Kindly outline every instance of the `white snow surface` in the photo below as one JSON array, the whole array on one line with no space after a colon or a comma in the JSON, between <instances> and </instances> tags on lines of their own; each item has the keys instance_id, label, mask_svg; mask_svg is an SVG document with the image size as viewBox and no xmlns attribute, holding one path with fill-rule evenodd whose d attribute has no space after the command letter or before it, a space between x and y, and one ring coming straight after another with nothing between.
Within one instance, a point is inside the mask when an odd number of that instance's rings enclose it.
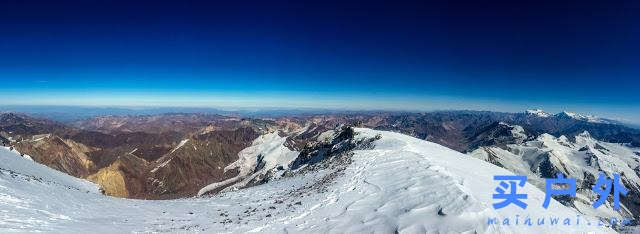
<instances>
[{"instance_id":1,"label":"white snow surface","mask_svg":"<svg viewBox=\"0 0 640 234\"><path fill-rule=\"evenodd\" d=\"M335 131L333 130L328 130L322 133L317 137L317 141L322 142L328 142L332 140L335 136Z\"/></svg>"},{"instance_id":2,"label":"white snow surface","mask_svg":"<svg viewBox=\"0 0 640 234\"><path fill-rule=\"evenodd\" d=\"M190 139L184 139L169 153L172 153L184 146L189 140Z\"/></svg>"},{"instance_id":3,"label":"white snow surface","mask_svg":"<svg viewBox=\"0 0 640 234\"><path fill-rule=\"evenodd\" d=\"M526 113L529 114L535 115L541 117L545 117L543 118L549 117L552 115L540 109L529 109L531 110L527 110Z\"/></svg>"},{"instance_id":4,"label":"white snow surface","mask_svg":"<svg viewBox=\"0 0 640 234\"><path fill-rule=\"evenodd\" d=\"M231 183L236 183L231 189L235 189L246 185L251 179L264 174L280 166L284 169L288 169L291 162L295 160L299 153L288 149L284 144L287 137L281 137L278 131L274 131L260 136L253 141L251 146L244 149L238 153L238 160L224 168L225 172L238 167L240 173L235 177L224 181L211 184L204 187L198 193L198 197L208 192ZM263 162L264 166L260 169L256 171L259 162Z\"/></svg>"},{"instance_id":5,"label":"white snow surface","mask_svg":"<svg viewBox=\"0 0 640 234\"><path fill-rule=\"evenodd\" d=\"M497 185L491 178L495 175L511 175L508 171L478 159L470 157L436 144L401 134L367 129L356 129L359 138L381 136L372 149L354 151L352 162L341 172L328 168L273 180L266 184L220 194L213 197L155 201L123 199L99 195L94 184L72 177L26 160L7 150L0 150L0 165L21 174L41 177L46 181L56 181L50 184L13 177L4 171L0 176L0 233L19 232L75 233L114 233L169 232L238 233L254 232L267 233L524 233L614 233L606 227L549 225L539 226L510 225L487 225L487 219L491 217L515 219L515 215L532 217L553 216L576 218L577 212L553 200L548 210L542 208L544 193L528 183L519 192L529 194L527 210L512 206L496 210L490 206L494 202L491 197ZM66 187L78 187L80 191Z\"/></svg>"},{"instance_id":6,"label":"white snow surface","mask_svg":"<svg viewBox=\"0 0 640 234\"><path fill-rule=\"evenodd\" d=\"M576 179L579 185L588 179L587 175L597 179L598 173L603 173L608 177L613 177L614 173L622 174L622 178L626 180L630 186L640 187L640 179L633 170L640 167L640 158L633 149L623 144L603 142L593 138L586 131L576 136L571 142L566 136L555 137L549 134L542 134L535 139L519 144L510 144L504 149L495 146L481 147L468 154L478 159L496 161L505 168L518 174L527 175L530 182L544 190L545 183L541 176L533 171L542 158L550 154L550 162L560 168L560 172ZM620 211L615 212L609 202L595 210L591 205L598 197L589 189L585 191L579 190L574 204L581 213L604 218L617 217L630 217L626 207L622 203Z\"/></svg>"},{"instance_id":7,"label":"white snow surface","mask_svg":"<svg viewBox=\"0 0 640 234\"><path fill-rule=\"evenodd\" d=\"M564 111L559 113L555 114L555 116L566 116L574 119L593 123L597 123L616 124L616 122L607 119L601 118L591 115L575 113L573 112ZM534 115L540 117L545 118L553 116L552 114L548 113L543 110L539 109L530 109L525 112L526 113L532 115Z\"/></svg>"},{"instance_id":8,"label":"white snow surface","mask_svg":"<svg viewBox=\"0 0 640 234\"><path fill-rule=\"evenodd\" d=\"M506 126L511 128L511 133L514 138L519 140L522 141L528 138L525 132L524 128L518 125L511 125L503 122L499 122L499 124Z\"/></svg>"},{"instance_id":9,"label":"white snow surface","mask_svg":"<svg viewBox=\"0 0 640 234\"><path fill-rule=\"evenodd\" d=\"M163 159L166 160L151 170L150 172L153 173L169 164L172 160L173 159L173 155L172 155L167 159ZM190 139L184 139L173 149L171 150L169 154L171 154L175 152L177 150L183 147L189 140ZM128 154L133 154L137 149L137 148L131 152ZM194 148L195 150L195 145Z\"/></svg>"},{"instance_id":10,"label":"white snow surface","mask_svg":"<svg viewBox=\"0 0 640 234\"><path fill-rule=\"evenodd\" d=\"M563 116L561 115L567 116L574 119L593 123L598 123L615 124L615 122L610 121L610 120L597 117L592 115L588 115L570 112L564 111L555 115L558 116Z\"/></svg>"}]
</instances>

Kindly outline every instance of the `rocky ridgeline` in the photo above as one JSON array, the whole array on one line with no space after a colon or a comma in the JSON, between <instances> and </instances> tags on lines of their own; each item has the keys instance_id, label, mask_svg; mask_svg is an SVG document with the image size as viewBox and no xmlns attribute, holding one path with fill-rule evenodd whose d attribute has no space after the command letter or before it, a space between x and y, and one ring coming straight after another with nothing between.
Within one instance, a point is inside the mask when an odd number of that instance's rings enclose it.
<instances>
[{"instance_id":1,"label":"rocky ridgeline","mask_svg":"<svg viewBox=\"0 0 640 234\"><path fill-rule=\"evenodd\" d=\"M640 131L617 124L575 114L551 115L541 111L520 113L508 113L460 111L424 113L368 113L297 116L286 116L274 118L246 118L199 114L170 114L139 116L113 116L99 117L67 124L10 113L0 114L0 141L31 157L38 162L74 176L91 180L101 185L107 194L115 196L150 199L165 199L192 196L205 186L233 179L243 180L239 187L261 183L283 173L287 168L296 169L335 157L358 147L359 143L353 142L347 126L352 126L399 132L440 144L461 152L469 152L488 146L503 149L511 144L523 144L547 133L556 137L563 135L574 137L587 130L595 140L610 142L622 142L637 145L640 138ZM271 162L259 153L255 155L255 168L244 169L245 175L240 176L240 167L227 168L239 159L239 153L251 146L257 138L274 132L286 139L278 148L298 153L294 160L267 170L263 167ZM490 156L489 160L495 164L501 163L496 157ZM235 183L230 183L217 189L221 190Z\"/></svg>"}]
</instances>

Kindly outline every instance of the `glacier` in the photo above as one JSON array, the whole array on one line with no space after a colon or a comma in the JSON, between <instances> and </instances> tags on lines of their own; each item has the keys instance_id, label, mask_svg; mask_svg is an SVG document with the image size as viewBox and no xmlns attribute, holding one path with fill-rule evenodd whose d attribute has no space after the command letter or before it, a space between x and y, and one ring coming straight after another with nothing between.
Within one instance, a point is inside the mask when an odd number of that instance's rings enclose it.
<instances>
[{"instance_id":1,"label":"glacier","mask_svg":"<svg viewBox=\"0 0 640 234\"><path fill-rule=\"evenodd\" d=\"M491 178L495 175L514 175L510 171L431 142L398 133L356 128L356 137L362 139L376 139L370 148L353 150L348 163L314 168L303 168L263 184L243 189L228 191L207 197L199 197L170 200L138 200L103 196L96 184L69 176L24 158L17 153L6 148L0 148L0 232L93 233L187 232L222 233L245 233L249 232L278 233L482 233L615 233L614 229L604 226L566 225L489 225L487 221L492 218L538 217L549 216L574 218L582 214L553 200L548 210L541 207L545 194L529 182L518 191L529 195L526 210L513 206L495 210L491 205L495 202L491 197L497 185ZM264 142L278 142L272 147L256 147L278 151L280 139L275 136ZM583 215L584 220L597 218Z\"/></svg>"}]
</instances>

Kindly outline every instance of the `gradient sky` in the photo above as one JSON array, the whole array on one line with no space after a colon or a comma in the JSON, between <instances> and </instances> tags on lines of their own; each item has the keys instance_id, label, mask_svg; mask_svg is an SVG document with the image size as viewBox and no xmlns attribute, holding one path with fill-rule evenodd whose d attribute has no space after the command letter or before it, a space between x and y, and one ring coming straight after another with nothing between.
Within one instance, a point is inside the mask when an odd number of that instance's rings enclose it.
<instances>
[{"instance_id":1,"label":"gradient sky","mask_svg":"<svg viewBox=\"0 0 640 234\"><path fill-rule=\"evenodd\" d=\"M491 3L444 1L440 3L418 2L397 2L393 4L374 2L320 1L310 4L275 1L229 1L237 4L226 3L182 1L166 2L62 1L1 1L0 9L0 105L192 106L299 107L412 110L461 109L516 111L537 107L553 112L564 110L593 114L640 123L640 5L638 1L589 3L585 1L557 3L508 1Z\"/></svg>"}]
</instances>

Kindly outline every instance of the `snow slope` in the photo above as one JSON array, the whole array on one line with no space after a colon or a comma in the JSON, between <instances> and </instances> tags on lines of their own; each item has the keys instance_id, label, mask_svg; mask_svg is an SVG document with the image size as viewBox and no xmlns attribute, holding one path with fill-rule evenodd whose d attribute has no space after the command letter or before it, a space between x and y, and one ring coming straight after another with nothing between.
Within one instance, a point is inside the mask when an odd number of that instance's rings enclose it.
<instances>
[{"instance_id":1,"label":"snow slope","mask_svg":"<svg viewBox=\"0 0 640 234\"><path fill-rule=\"evenodd\" d=\"M521 141L526 140L528 136L526 134L524 128L518 125L511 125L503 122L499 122L499 124L511 128L510 132L514 139Z\"/></svg>"},{"instance_id":2,"label":"snow slope","mask_svg":"<svg viewBox=\"0 0 640 234\"><path fill-rule=\"evenodd\" d=\"M553 201L547 211L541 207L545 194L529 183L518 191L529 194L527 210L512 206L497 210L493 209L491 196L497 185L491 178L495 175L510 175L508 171L478 159L472 158L439 145L401 134L367 129L356 129L358 139L379 137L372 149L354 150L350 164L322 167L312 170L300 170L293 175L279 178L262 185L219 194L211 197L156 201L134 200L102 196L97 193L95 185L54 171L22 158L6 150L0 151L1 168L9 167L19 174L41 176L43 180L57 181L54 185L17 178L5 173L0 174L0 233L36 231L56 233L119 233L142 232L195 232L218 233L261 232L272 233L317 233L321 232L354 233L509 233L613 233L609 228L583 225L579 226L517 226L487 225L487 219L494 217L515 219L515 215L536 217L543 216L576 217L577 212ZM79 192L66 186L79 187Z\"/></svg>"},{"instance_id":3,"label":"snow slope","mask_svg":"<svg viewBox=\"0 0 640 234\"><path fill-rule=\"evenodd\" d=\"M552 115L540 109L529 109L531 110L526 110L526 113L529 114L534 115L540 117L546 118L551 116Z\"/></svg>"},{"instance_id":4,"label":"snow slope","mask_svg":"<svg viewBox=\"0 0 640 234\"><path fill-rule=\"evenodd\" d=\"M581 114L570 112L565 111L555 115L555 116L560 117L566 117L588 122L593 123L616 124L616 123L617 122L606 119L597 117L590 115Z\"/></svg>"},{"instance_id":5,"label":"snow slope","mask_svg":"<svg viewBox=\"0 0 640 234\"><path fill-rule=\"evenodd\" d=\"M232 169L238 168L239 173L236 177L223 181L211 184L201 189L198 193L199 196L223 186L233 183L235 183L234 188L245 186L251 179L265 174L271 170L276 169L280 167L288 169L289 165L297 156L298 152L289 150L285 145L286 137L280 137L278 130L270 133L262 135L253 141L251 146L244 149L238 153L238 160L224 168L225 172ZM259 169L258 164L262 164Z\"/></svg>"},{"instance_id":6,"label":"snow slope","mask_svg":"<svg viewBox=\"0 0 640 234\"><path fill-rule=\"evenodd\" d=\"M634 149L622 144L602 142L592 138L588 132L583 132L570 140L564 136L557 137L547 134L542 134L535 139L519 144L510 144L503 148L492 146L479 148L468 154L473 157L494 163L511 171L528 176L530 182L542 189L546 186L543 177L552 175L554 178L557 171L576 179L578 187L578 197L571 203L582 213L600 217L628 217L632 216L631 212L623 203L620 211L614 211L609 201L605 206L595 209L590 205L598 198L591 190L599 173L603 173L608 177L613 177L614 173L620 174L623 181L628 189L633 190L640 188L640 179L636 171L640 166L640 154Z\"/></svg>"},{"instance_id":7,"label":"snow slope","mask_svg":"<svg viewBox=\"0 0 640 234\"><path fill-rule=\"evenodd\" d=\"M608 119L600 118L595 116L589 115L570 112L564 111L553 115L544 111L540 109L530 109L525 111L526 114L539 117L542 118L546 118L554 116L555 117L560 117L569 118L577 120L584 121L592 123L613 124L619 124L615 121L613 121Z\"/></svg>"}]
</instances>

